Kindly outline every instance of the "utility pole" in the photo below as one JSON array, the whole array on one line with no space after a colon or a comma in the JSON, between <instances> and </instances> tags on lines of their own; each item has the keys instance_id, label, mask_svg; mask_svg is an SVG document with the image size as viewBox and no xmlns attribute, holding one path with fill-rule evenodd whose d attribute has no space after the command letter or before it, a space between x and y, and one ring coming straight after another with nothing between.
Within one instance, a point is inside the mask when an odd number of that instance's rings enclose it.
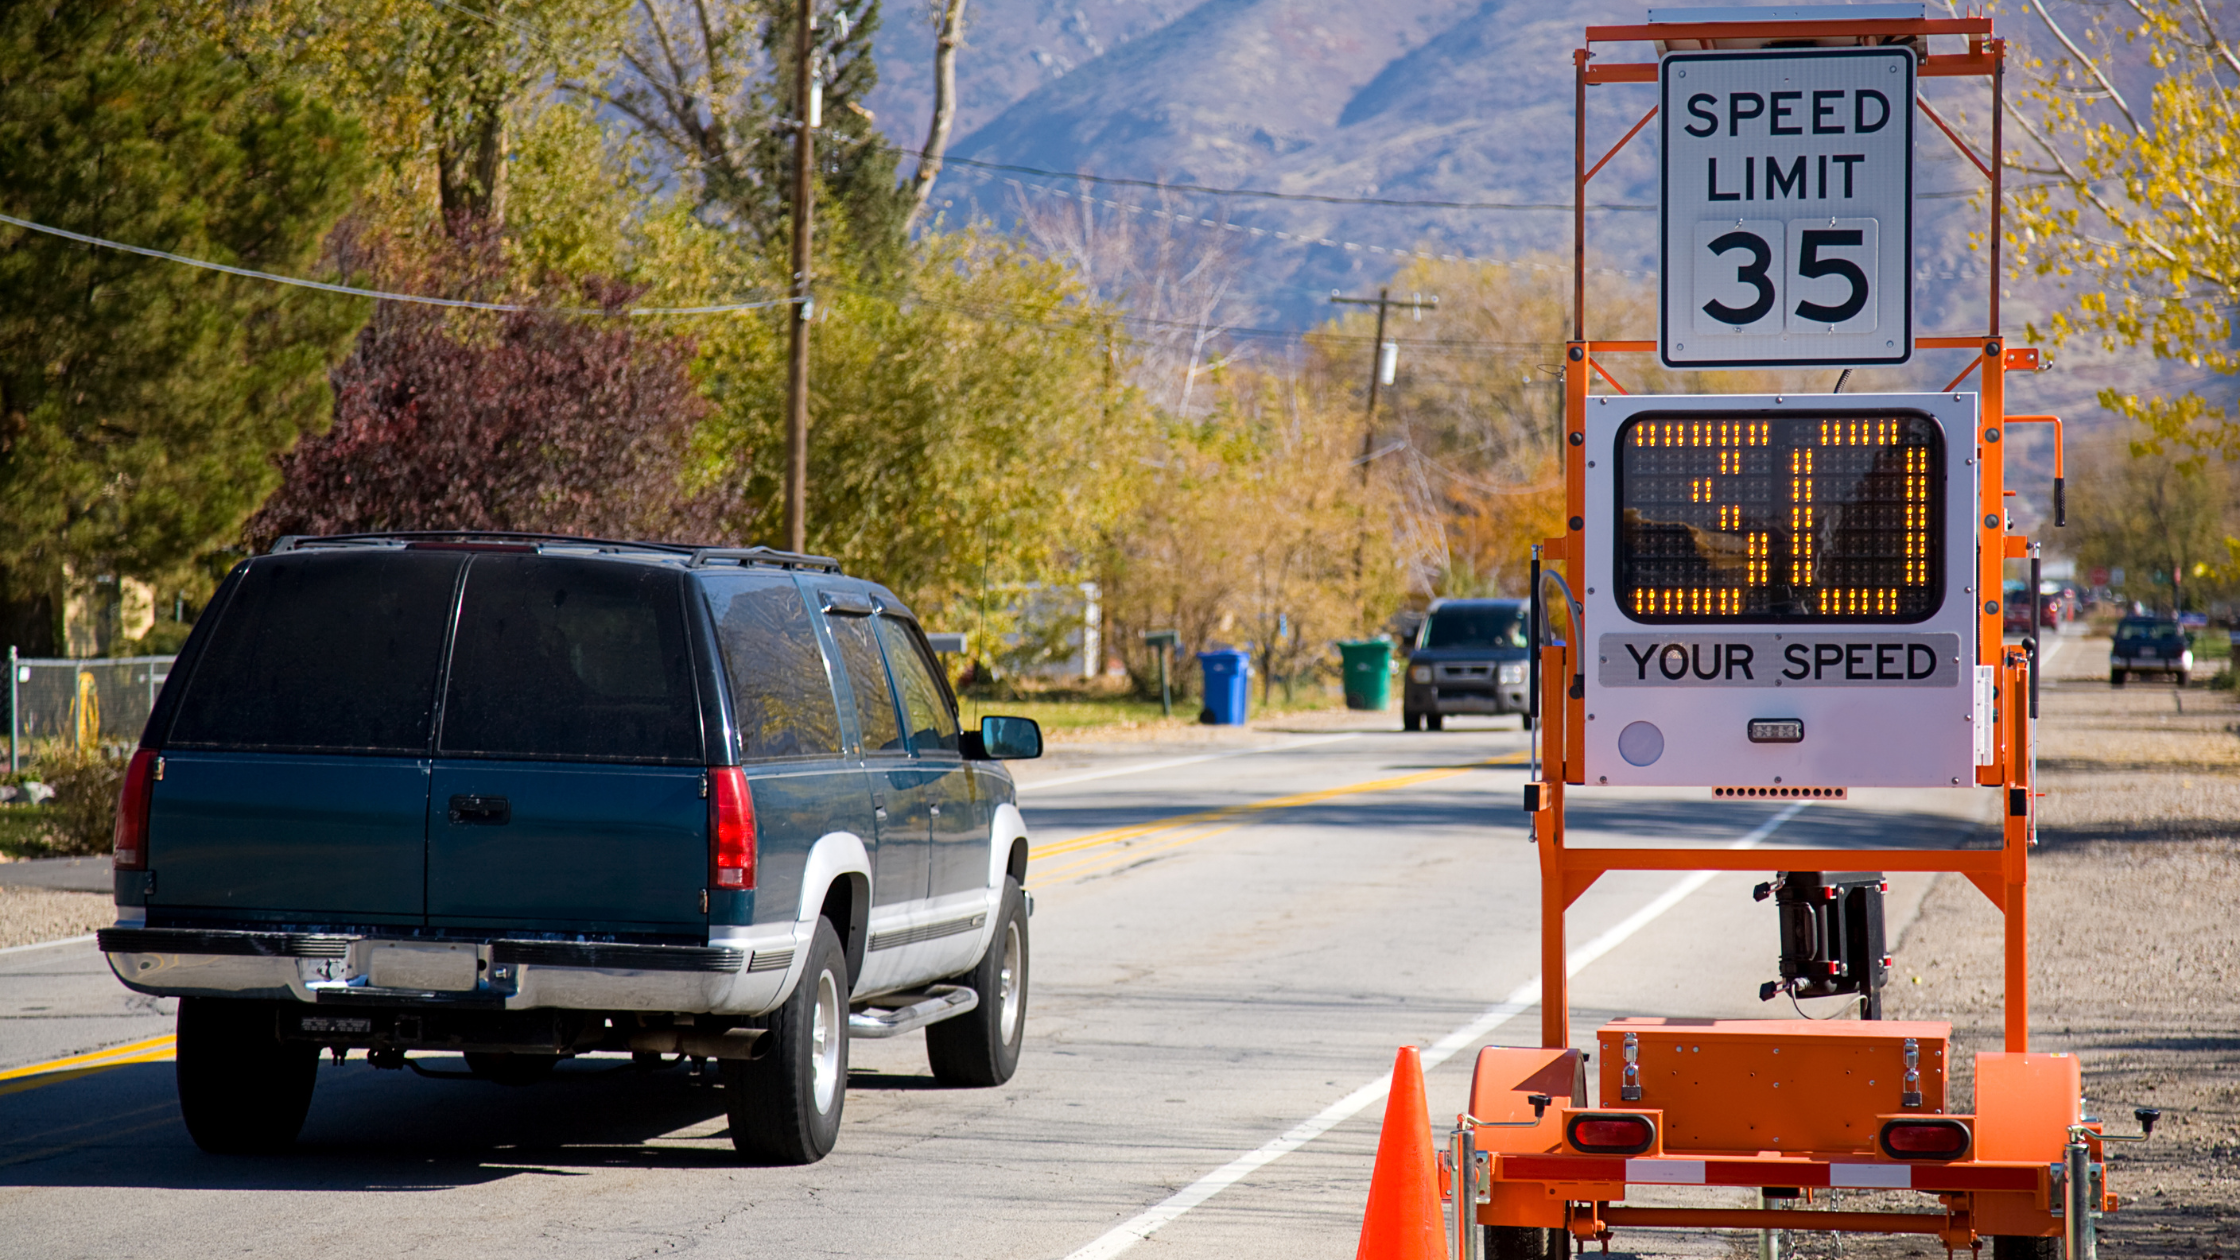
<instances>
[{"instance_id":1,"label":"utility pole","mask_svg":"<svg viewBox=\"0 0 2240 1260\"><path fill-rule=\"evenodd\" d=\"M818 125L821 102L815 62L815 0L798 0L796 40L796 135L792 222L792 315L787 398L785 505L786 549L796 552L806 551L806 489L808 458L808 424L809 324L814 311L810 285L814 173L814 129Z\"/></svg>"},{"instance_id":2,"label":"utility pole","mask_svg":"<svg viewBox=\"0 0 2240 1260\"><path fill-rule=\"evenodd\" d=\"M1403 301L1393 301L1389 288L1381 288L1376 298L1345 297L1333 290L1330 300L1335 305L1374 305L1377 309L1377 322L1365 420L1364 442L1360 461L1364 480L1368 475L1368 465L1373 452L1376 414L1380 384L1392 384L1397 362L1397 344L1386 340L1388 311L1394 307L1413 311L1420 322L1423 310L1436 309L1438 302L1436 294L1427 299L1418 293Z\"/></svg>"}]
</instances>

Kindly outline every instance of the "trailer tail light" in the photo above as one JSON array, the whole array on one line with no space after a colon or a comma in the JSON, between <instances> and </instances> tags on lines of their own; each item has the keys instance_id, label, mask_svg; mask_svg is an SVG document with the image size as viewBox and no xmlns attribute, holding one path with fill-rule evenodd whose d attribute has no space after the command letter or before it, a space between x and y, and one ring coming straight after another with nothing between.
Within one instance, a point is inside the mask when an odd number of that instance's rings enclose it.
<instances>
[{"instance_id":1,"label":"trailer tail light","mask_svg":"<svg viewBox=\"0 0 2240 1260\"><path fill-rule=\"evenodd\" d=\"M113 868L117 870L146 870L148 863L148 824L158 756L153 750L141 749L134 753L123 777L113 835Z\"/></svg>"},{"instance_id":2,"label":"trailer tail light","mask_svg":"<svg viewBox=\"0 0 2240 1260\"><path fill-rule=\"evenodd\" d=\"M1880 1144L1885 1155L1893 1159L1910 1160L1952 1160L1961 1158L1969 1152L1972 1140L1969 1128L1962 1120L1948 1119L1897 1119L1886 1122L1880 1133Z\"/></svg>"},{"instance_id":3,"label":"trailer tail light","mask_svg":"<svg viewBox=\"0 0 2240 1260\"><path fill-rule=\"evenodd\" d=\"M1648 1116L1620 1113L1582 1113L1572 1117L1567 1127L1566 1137L1570 1145L1583 1153L1609 1155L1637 1155L1647 1151L1654 1145L1656 1133L1653 1121Z\"/></svg>"},{"instance_id":4,"label":"trailer tail light","mask_svg":"<svg viewBox=\"0 0 2240 1260\"><path fill-rule=\"evenodd\" d=\"M710 828L714 888L725 890L751 890L755 887L757 842L751 792L742 768L731 766L711 769Z\"/></svg>"}]
</instances>

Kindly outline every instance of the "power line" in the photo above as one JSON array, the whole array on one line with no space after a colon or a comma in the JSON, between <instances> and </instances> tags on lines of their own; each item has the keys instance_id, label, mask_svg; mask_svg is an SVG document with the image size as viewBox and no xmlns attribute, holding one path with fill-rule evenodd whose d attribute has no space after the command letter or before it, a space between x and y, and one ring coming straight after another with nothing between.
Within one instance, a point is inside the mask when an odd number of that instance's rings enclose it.
<instances>
[{"instance_id":1,"label":"power line","mask_svg":"<svg viewBox=\"0 0 2240 1260\"><path fill-rule=\"evenodd\" d=\"M1546 264L1524 264L1502 259L1459 253L1438 253L1362 243L1256 227L1156 209L1017 180L1005 180L1013 187L1137 214L1146 214L1176 222L1295 243L1433 261L1465 262L1512 267L1527 266L1531 269L1568 272L1570 268ZM1651 279L1656 272L1597 267L1588 269L1593 273L1635 279Z\"/></svg>"},{"instance_id":2,"label":"power line","mask_svg":"<svg viewBox=\"0 0 2240 1260\"><path fill-rule=\"evenodd\" d=\"M244 268L83 234L1 214L0 222L69 240L247 278L351 296L434 306L514 313L538 312L577 315L650 317L706 315L743 312L791 304L797 300L789 297L762 301L691 307L640 307L623 309L552 307L441 298L360 288Z\"/></svg>"},{"instance_id":3,"label":"power line","mask_svg":"<svg viewBox=\"0 0 2240 1260\"><path fill-rule=\"evenodd\" d=\"M1223 188L1140 179L1102 176L983 161L943 155L942 162L996 171L1002 171L1095 183L1215 196L1334 204L1439 209L1511 211L1573 211L1572 203L1480 202L1359 197L1279 192L1244 188ZM1658 209L1654 204L1589 203L1588 210L1648 212ZM923 156L918 151L896 147L899 153Z\"/></svg>"},{"instance_id":4,"label":"power line","mask_svg":"<svg viewBox=\"0 0 2240 1260\"><path fill-rule=\"evenodd\" d=\"M1220 336L1295 341L1309 338L1348 343L1365 343L1374 339L1366 335L1337 332L1327 326L1311 329L1276 329L1228 325L1213 321L1186 321L1118 313L1049 319L1026 316L999 303L970 304L929 297L915 292L897 293L891 289L842 283L837 286L854 292L895 302L907 301L980 319L1017 326L1097 331L1127 325L1166 330L1201 331ZM1390 338L1416 350L1465 352L1502 351L1551 351L1560 348L1562 341L1500 341L1465 339L1428 339Z\"/></svg>"}]
</instances>

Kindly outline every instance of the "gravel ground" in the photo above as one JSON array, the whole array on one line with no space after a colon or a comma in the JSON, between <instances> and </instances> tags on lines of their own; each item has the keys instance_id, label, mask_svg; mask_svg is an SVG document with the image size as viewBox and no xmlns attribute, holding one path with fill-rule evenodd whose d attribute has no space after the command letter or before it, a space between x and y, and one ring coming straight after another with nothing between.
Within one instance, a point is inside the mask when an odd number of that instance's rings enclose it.
<instances>
[{"instance_id":1,"label":"gravel ground","mask_svg":"<svg viewBox=\"0 0 2240 1260\"><path fill-rule=\"evenodd\" d=\"M2056 661L2042 698L2040 847L2031 864L2032 1048L2076 1052L2082 1060L2087 1108L2117 1132L2134 1132L2133 1107L2158 1106L2164 1114L2153 1141L2119 1151L2110 1181L2123 1206L2101 1223L2104 1256L2212 1260L2240 1254L2240 961L2230 902L2240 883L2240 721L2234 693L2157 683L2111 689L2105 676L2106 639L2070 639ZM1973 1050L2000 1047L2000 917L1964 878L1945 876L1895 950L1898 970L1886 1006L1890 1017L1948 1020L1954 1025L1956 1099L1969 1106ZM1865 1260L1936 1253L1928 1239L1845 1238L1840 1254ZM1791 1255L1838 1255L1832 1238L1797 1236Z\"/></svg>"},{"instance_id":2,"label":"gravel ground","mask_svg":"<svg viewBox=\"0 0 2240 1260\"><path fill-rule=\"evenodd\" d=\"M82 936L116 921L113 897L107 894L0 885L0 948Z\"/></svg>"}]
</instances>

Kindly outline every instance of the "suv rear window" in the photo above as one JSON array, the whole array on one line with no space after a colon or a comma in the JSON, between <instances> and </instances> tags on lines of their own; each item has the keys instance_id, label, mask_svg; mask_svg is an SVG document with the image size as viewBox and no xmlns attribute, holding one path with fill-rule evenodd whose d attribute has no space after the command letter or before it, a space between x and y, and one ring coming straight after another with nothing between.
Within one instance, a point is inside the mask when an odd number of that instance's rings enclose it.
<instances>
[{"instance_id":1,"label":"suv rear window","mask_svg":"<svg viewBox=\"0 0 2240 1260\"><path fill-rule=\"evenodd\" d=\"M842 749L837 710L829 674L805 603L791 578L773 575L711 576L703 581L716 625L744 759L838 756Z\"/></svg>"},{"instance_id":2,"label":"suv rear window","mask_svg":"<svg viewBox=\"0 0 2240 1260\"><path fill-rule=\"evenodd\" d=\"M463 558L456 554L389 551L363 554L301 553L261 557L249 562L192 670L168 739L169 746L287 751L426 754L448 611Z\"/></svg>"},{"instance_id":3,"label":"suv rear window","mask_svg":"<svg viewBox=\"0 0 2240 1260\"><path fill-rule=\"evenodd\" d=\"M1516 608L1498 607L1447 608L1432 612L1423 645L1428 648L1527 648L1522 614Z\"/></svg>"},{"instance_id":4,"label":"suv rear window","mask_svg":"<svg viewBox=\"0 0 2240 1260\"><path fill-rule=\"evenodd\" d=\"M475 557L462 597L438 751L455 756L703 763L699 703L687 648L679 574L669 569L566 557L485 554Z\"/></svg>"}]
</instances>

